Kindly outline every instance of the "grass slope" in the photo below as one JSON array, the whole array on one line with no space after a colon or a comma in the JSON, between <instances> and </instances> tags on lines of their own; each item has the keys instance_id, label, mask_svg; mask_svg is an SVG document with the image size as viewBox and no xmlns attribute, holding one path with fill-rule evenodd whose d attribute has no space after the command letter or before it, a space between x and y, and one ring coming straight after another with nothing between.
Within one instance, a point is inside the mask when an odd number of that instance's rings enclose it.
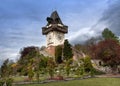
<instances>
[{"instance_id":1,"label":"grass slope","mask_svg":"<svg viewBox=\"0 0 120 86\"><path fill-rule=\"evenodd\" d=\"M89 79L77 80L62 82L55 82L43 84L38 84L24 85L18 85L21 86L120 86L120 78L91 78Z\"/></svg>"}]
</instances>

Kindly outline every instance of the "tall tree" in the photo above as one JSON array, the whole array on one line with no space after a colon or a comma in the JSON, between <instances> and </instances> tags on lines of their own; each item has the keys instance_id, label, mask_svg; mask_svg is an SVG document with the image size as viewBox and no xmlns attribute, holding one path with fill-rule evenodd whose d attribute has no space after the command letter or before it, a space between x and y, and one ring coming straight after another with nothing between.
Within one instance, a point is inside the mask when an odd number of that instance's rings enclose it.
<instances>
[{"instance_id":1,"label":"tall tree","mask_svg":"<svg viewBox=\"0 0 120 86\"><path fill-rule=\"evenodd\" d=\"M62 46L56 46L55 49L55 59L56 63L59 63L57 64L62 63Z\"/></svg>"},{"instance_id":2,"label":"tall tree","mask_svg":"<svg viewBox=\"0 0 120 86\"><path fill-rule=\"evenodd\" d=\"M55 71L55 67L56 65L53 58L49 58L47 62L47 69L51 79L53 78Z\"/></svg>"},{"instance_id":3,"label":"tall tree","mask_svg":"<svg viewBox=\"0 0 120 86\"><path fill-rule=\"evenodd\" d=\"M64 59L67 60L71 59L73 56L71 45L67 39L66 39L64 43L63 54Z\"/></svg>"},{"instance_id":4,"label":"tall tree","mask_svg":"<svg viewBox=\"0 0 120 86\"><path fill-rule=\"evenodd\" d=\"M0 71L1 75L0 73L1 77L9 77L9 76L11 73L11 67L9 63L9 59L6 59L3 63L0 69Z\"/></svg>"},{"instance_id":5,"label":"tall tree","mask_svg":"<svg viewBox=\"0 0 120 86\"><path fill-rule=\"evenodd\" d=\"M39 52L38 47L30 46L31 47L26 47L21 50L20 53L21 55L19 60L18 61L18 70L21 74L26 75L27 75L29 71L28 70L29 67L33 67L34 65L34 59L39 56Z\"/></svg>"},{"instance_id":6,"label":"tall tree","mask_svg":"<svg viewBox=\"0 0 120 86\"><path fill-rule=\"evenodd\" d=\"M42 55L38 56L40 57L35 58L35 64L34 62L35 66L34 73L35 71L37 81L39 82L40 73L41 74L45 74L46 72L47 65L48 59L50 57L46 57Z\"/></svg>"},{"instance_id":7,"label":"tall tree","mask_svg":"<svg viewBox=\"0 0 120 86\"><path fill-rule=\"evenodd\" d=\"M110 30L107 28L105 28L102 33L102 37L105 39L110 39L117 40L118 42L118 37Z\"/></svg>"},{"instance_id":8,"label":"tall tree","mask_svg":"<svg viewBox=\"0 0 120 86\"><path fill-rule=\"evenodd\" d=\"M73 63L73 59L68 59L65 63L65 69L67 76L69 76L71 68L72 68L71 65Z\"/></svg>"},{"instance_id":9,"label":"tall tree","mask_svg":"<svg viewBox=\"0 0 120 86\"><path fill-rule=\"evenodd\" d=\"M92 50L91 54L93 58L102 60L104 63L106 65L111 67L114 72L116 68L117 70L117 66L120 65L120 47L119 43L115 40L109 39L105 40L104 40L95 45L91 47L91 52Z\"/></svg>"}]
</instances>

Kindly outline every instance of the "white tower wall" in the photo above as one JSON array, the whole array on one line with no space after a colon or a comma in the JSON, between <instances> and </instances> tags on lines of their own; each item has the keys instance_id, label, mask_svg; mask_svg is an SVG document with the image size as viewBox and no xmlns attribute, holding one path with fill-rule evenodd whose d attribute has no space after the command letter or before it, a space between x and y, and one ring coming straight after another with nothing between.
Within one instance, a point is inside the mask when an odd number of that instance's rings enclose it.
<instances>
[{"instance_id":1,"label":"white tower wall","mask_svg":"<svg viewBox=\"0 0 120 86\"><path fill-rule=\"evenodd\" d=\"M64 43L65 37L64 33L63 33L56 31L52 31L50 32L46 35L47 41L47 48L49 46L53 46L62 45Z\"/></svg>"}]
</instances>

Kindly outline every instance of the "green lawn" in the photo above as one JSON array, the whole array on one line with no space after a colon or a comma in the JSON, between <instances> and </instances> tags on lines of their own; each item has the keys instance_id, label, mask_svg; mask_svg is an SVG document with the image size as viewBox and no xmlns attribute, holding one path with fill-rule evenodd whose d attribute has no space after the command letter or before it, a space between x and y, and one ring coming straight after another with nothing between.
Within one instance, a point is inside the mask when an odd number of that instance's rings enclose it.
<instances>
[{"instance_id":1,"label":"green lawn","mask_svg":"<svg viewBox=\"0 0 120 86\"><path fill-rule=\"evenodd\" d=\"M21 86L120 86L120 78L88 78L90 79L77 80L69 81L55 82L48 83L44 84L38 84L24 85L18 85Z\"/></svg>"},{"instance_id":2,"label":"green lawn","mask_svg":"<svg viewBox=\"0 0 120 86\"><path fill-rule=\"evenodd\" d=\"M25 77L26 76L14 76L16 77L12 77L14 81L15 82L24 81Z\"/></svg>"}]
</instances>

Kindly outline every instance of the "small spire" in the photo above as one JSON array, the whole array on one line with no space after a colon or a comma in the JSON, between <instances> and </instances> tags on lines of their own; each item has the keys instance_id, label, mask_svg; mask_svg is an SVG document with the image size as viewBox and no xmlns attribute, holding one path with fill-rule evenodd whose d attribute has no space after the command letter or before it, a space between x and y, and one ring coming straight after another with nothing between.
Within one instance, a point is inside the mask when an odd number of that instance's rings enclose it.
<instances>
[{"instance_id":1,"label":"small spire","mask_svg":"<svg viewBox=\"0 0 120 86\"><path fill-rule=\"evenodd\" d=\"M51 15L51 18L56 19L54 18L59 18L59 16L57 12L58 11L53 11Z\"/></svg>"},{"instance_id":2,"label":"small spire","mask_svg":"<svg viewBox=\"0 0 120 86\"><path fill-rule=\"evenodd\" d=\"M50 17L47 17L47 21L51 23L60 24L62 24L63 26L63 24L57 12L58 11L54 11L54 13L53 11Z\"/></svg>"}]
</instances>

